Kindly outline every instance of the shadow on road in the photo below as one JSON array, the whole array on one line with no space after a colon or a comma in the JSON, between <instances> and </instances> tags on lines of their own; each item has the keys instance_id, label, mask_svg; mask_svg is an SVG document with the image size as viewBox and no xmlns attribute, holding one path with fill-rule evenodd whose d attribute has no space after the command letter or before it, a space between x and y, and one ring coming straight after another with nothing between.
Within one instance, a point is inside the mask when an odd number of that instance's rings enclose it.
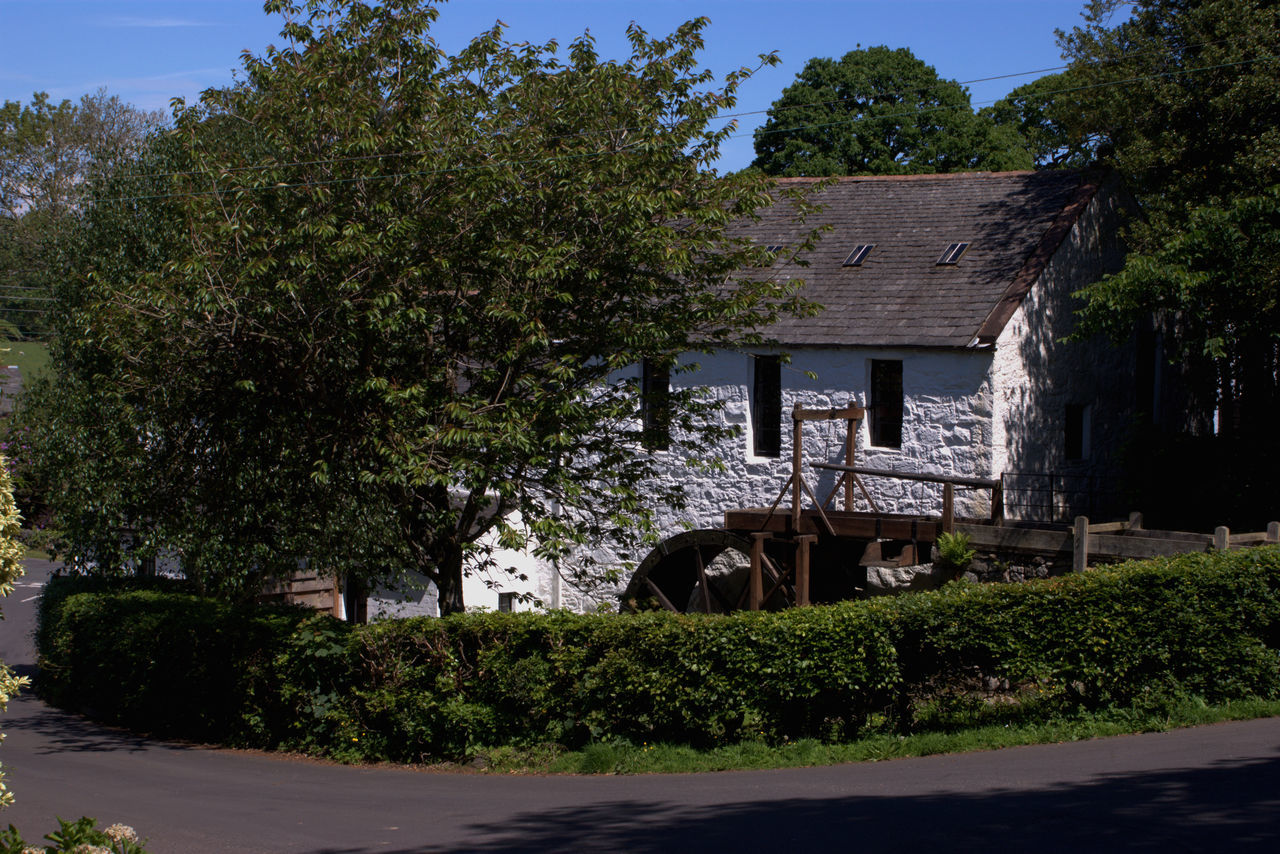
<instances>
[{"instance_id":1,"label":"shadow on road","mask_svg":"<svg viewBox=\"0 0 1280 854\"><path fill-rule=\"evenodd\" d=\"M1028 792L990 792L903 797L861 796L732 803L713 807L683 807L669 802L624 800L538 814L517 814L497 824L472 824L470 832L486 842L462 847L422 847L383 854L425 851L485 854L561 851L658 852L697 851L899 851L925 845L936 851L1004 850L1045 852L1116 851L1280 851L1280 758L1222 763L1210 768L1102 777L1095 781ZM324 848L313 854L362 854L366 848Z\"/></svg>"},{"instance_id":2,"label":"shadow on road","mask_svg":"<svg viewBox=\"0 0 1280 854\"><path fill-rule=\"evenodd\" d=\"M9 708L3 719L3 730L12 736L27 733L34 735L37 746L32 751L36 756L72 752L98 753L107 752L139 752L160 749L186 750L191 747L178 743L158 741L120 729L111 728L83 717L46 706L32 692L25 691L10 701Z\"/></svg>"}]
</instances>

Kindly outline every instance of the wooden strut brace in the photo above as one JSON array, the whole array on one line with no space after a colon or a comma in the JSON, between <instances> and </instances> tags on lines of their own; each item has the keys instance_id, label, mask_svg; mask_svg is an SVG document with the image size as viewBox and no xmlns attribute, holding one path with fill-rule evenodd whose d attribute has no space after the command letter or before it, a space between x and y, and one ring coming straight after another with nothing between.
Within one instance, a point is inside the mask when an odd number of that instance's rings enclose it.
<instances>
[{"instance_id":1,"label":"wooden strut brace","mask_svg":"<svg viewBox=\"0 0 1280 854\"><path fill-rule=\"evenodd\" d=\"M761 527L767 527L787 492L791 491L791 530L798 535L803 511L803 499L806 494L818 514L820 524L828 535L834 535L835 531L825 510L840 487L844 486L844 509L853 510L855 483L874 511L875 505L865 488L852 471L843 471L826 502L820 502L803 477L803 422L844 420L846 424L844 446L845 466L853 467L857 427L866 414L863 408L852 403L844 408L828 409L805 408L798 403L792 409L792 471L771 506ZM764 543L772 534L757 531L752 536L751 564L747 596L749 610L757 610L786 582L786 573L779 572L764 552ZM809 605L809 550L818 537L812 535L796 536L795 589L797 604ZM775 582L767 594L764 589L764 571L768 565Z\"/></svg>"}]
</instances>

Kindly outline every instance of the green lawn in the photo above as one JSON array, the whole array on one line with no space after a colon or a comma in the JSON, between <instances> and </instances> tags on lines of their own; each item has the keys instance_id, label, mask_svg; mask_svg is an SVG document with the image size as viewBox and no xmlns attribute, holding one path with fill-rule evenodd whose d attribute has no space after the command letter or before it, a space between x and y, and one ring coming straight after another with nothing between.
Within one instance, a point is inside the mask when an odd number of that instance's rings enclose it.
<instances>
[{"instance_id":1,"label":"green lawn","mask_svg":"<svg viewBox=\"0 0 1280 854\"><path fill-rule=\"evenodd\" d=\"M25 382L38 374L47 364L49 360L48 347L46 343L34 341L6 341L0 343L0 348L4 348L7 352L0 353L0 363L7 365L17 365Z\"/></svg>"}]
</instances>

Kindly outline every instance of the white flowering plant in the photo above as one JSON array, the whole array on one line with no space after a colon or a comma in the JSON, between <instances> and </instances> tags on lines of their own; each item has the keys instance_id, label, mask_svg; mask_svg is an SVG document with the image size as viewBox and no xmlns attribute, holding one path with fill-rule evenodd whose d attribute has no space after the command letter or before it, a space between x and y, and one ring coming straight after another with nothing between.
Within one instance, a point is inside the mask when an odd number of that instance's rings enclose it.
<instances>
[{"instance_id":1,"label":"white flowering plant","mask_svg":"<svg viewBox=\"0 0 1280 854\"><path fill-rule=\"evenodd\" d=\"M43 838L52 844L43 846L27 844L13 825L0 834L0 854L105 854L147 854L133 827L121 824L114 824L101 829L96 826L96 819L83 817L75 821L58 820L60 827Z\"/></svg>"}]
</instances>

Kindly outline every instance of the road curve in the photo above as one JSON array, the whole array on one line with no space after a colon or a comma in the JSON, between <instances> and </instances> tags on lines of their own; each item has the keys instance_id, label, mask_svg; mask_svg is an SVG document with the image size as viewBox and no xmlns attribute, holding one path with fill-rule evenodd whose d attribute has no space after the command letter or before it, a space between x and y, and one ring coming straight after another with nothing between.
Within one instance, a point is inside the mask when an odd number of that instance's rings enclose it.
<instances>
[{"instance_id":1,"label":"road curve","mask_svg":"<svg viewBox=\"0 0 1280 854\"><path fill-rule=\"evenodd\" d=\"M8 735L0 754L18 803L0 816L34 838L52 828L55 815L131 823L148 839L153 852L310 852L317 854L372 852L595 852L904 850L924 846L933 850L1100 851L1280 851L1280 718L1225 724L1162 733L962 755L808 769L626 777L530 777L424 773L394 768L359 768L152 742L101 727L25 696L13 702L1 723ZM29 667L31 607L39 588L29 585L4 602L6 622L0 625L0 657ZM38 585L50 567L33 561L26 584Z\"/></svg>"}]
</instances>

